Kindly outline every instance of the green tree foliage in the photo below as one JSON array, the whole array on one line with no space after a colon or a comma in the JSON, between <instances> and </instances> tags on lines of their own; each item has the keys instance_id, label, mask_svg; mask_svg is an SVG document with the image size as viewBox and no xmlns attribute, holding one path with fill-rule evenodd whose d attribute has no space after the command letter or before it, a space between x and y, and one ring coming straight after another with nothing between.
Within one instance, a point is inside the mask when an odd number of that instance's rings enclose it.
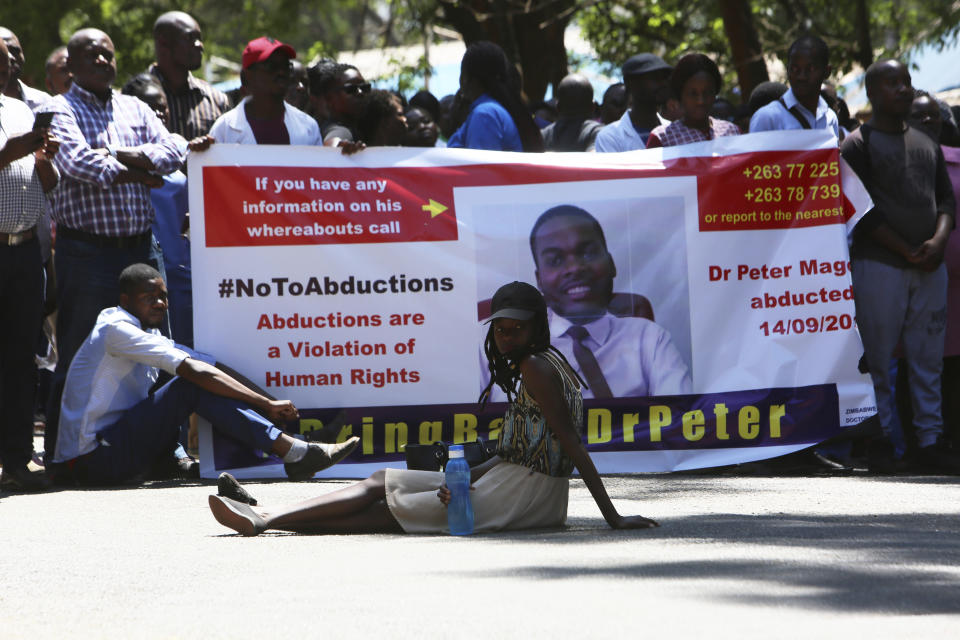
<instances>
[{"instance_id":1,"label":"green tree foliage","mask_svg":"<svg viewBox=\"0 0 960 640\"><path fill-rule=\"evenodd\" d=\"M754 0L754 17L766 51L784 57L790 43L798 36L808 32L817 34L825 40L831 49L831 62L840 73L850 71L856 63L864 68L879 58L900 57L919 44L934 43L940 44L960 32L960 4L953 0L855 0L851 2L838 2L834 0Z\"/></svg>"},{"instance_id":2,"label":"green tree foliage","mask_svg":"<svg viewBox=\"0 0 960 640\"><path fill-rule=\"evenodd\" d=\"M26 58L26 67L24 71L24 79L34 86L43 86L44 71L43 67L46 56L55 48L64 43L60 34L60 18L75 7L76 0L46 0L41 9L38 2L28 1L6 3L0 16L0 24L17 34L23 47Z\"/></svg>"},{"instance_id":3,"label":"green tree foliage","mask_svg":"<svg viewBox=\"0 0 960 640\"><path fill-rule=\"evenodd\" d=\"M152 24L159 15L174 8L190 13L198 20L203 31L206 54L219 56L239 63L243 47L251 39L268 34L294 46L302 57L313 51L333 52L383 44L384 19L371 8L376 4L370 0L181 0L173 6L168 0L23 0L4 7L0 24L13 30L19 37L27 55L26 75L31 84L42 86L44 74L43 63L50 51L64 43L75 30L84 27L97 27L110 35L117 49L118 83L146 68L153 58Z\"/></svg>"},{"instance_id":4,"label":"green tree foliage","mask_svg":"<svg viewBox=\"0 0 960 640\"><path fill-rule=\"evenodd\" d=\"M593 46L601 59L618 69L627 58L636 53L649 51L673 61L688 49L716 53L726 52L727 48L722 19L716 2L693 4L685 0L624 0L602 1L580 11L579 20L584 35Z\"/></svg>"},{"instance_id":5,"label":"green tree foliage","mask_svg":"<svg viewBox=\"0 0 960 640\"><path fill-rule=\"evenodd\" d=\"M468 43L481 38L497 41L524 72L525 87L532 100L541 97L549 83L558 81L567 72L562 32L577 7L574 0L182 0L173 5L167 0L24 0L5 6L0 23L19 35L28 59L24 77L30 84L42 86L44 58L80 27L100 28L111 36L117 51L118 85L147 67L153 58L152 24L158 15L175 7L193 15L202 26L207 59L213 55L239 62L243 46L249 39L268 34L294 46L302 57L309 59L314 54L420 42L428 45L432 40L430 25L440 25L458 30ZM405 78L425 74L426 67L401 70Z\"/></svg>"},{"instance_id":6,"label":"green tree foliage","mask_svg":"<svg viewBox=\"0 0 960 640\"><path fill-rule=\"evenodd\" d=\"M293 45L304 58L319 51L328 52L429 41L429 24L456 28L468 43L483 38L499 42L523 71L528 98L536 99L566 72L562 38L563 26L576 15L602 60L617 68L632 52L653 51L672 61L688 49L712 53L733 80L737 69L744 70L751 60L735 60L729 38L745 31L724 23L724 9L738 4L747 8L760 45L763 56L783 56L791 41L806 31L818 34L829 43L835 71L844 72L882 56L899 56L919 43L940 43L960 31L960 2L952 0L724 0L709 2L674 0L462 0L182 0L175 6L197 17L203 29L207 54L237 61L247 40L269 34ZM26 80L42 87L44 58L77 28L91 26L103 29L112 37L118 52L119 82L145 68L152 59L152 24L156 17L173 6L168 0L25 0L6 2L0 23L18 33L27 55Z\"/></svg>"},{"instance_id":7,"label":"green tree foliage","mask_svg":"<svg viewBox=\"0 0 960 640\"><path fill-rule=\"evenodd\" d=\"M865 66L882 57L899 57L916 45L926 43L942 43L960 30L960 4L954 0L857 0L846 2L834 0L749 0L752 22L759 37L763 55L783 58L790 43L803 33L813 33L823 38L831 48L831 62L836 73L848 72L857 64ZM685 51L694 50L714 55L721 66L731 70L737 68L725 31L720 2L691 2L683 0L600 0L580 10L580 23L588 40L592 43L602 60L618 65L635 52L653 51L673 61Z\"/></svg>"}]
</instances>

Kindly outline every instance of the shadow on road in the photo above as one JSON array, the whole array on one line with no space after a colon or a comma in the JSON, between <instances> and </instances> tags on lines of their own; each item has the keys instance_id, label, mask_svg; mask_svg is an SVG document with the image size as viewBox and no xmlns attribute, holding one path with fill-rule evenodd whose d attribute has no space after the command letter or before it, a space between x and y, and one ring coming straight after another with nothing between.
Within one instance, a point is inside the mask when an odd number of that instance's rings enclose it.
<instances>
[{"instance_id":1,"label":"shadow on road","mask_svg":"<svg viewBox=\"0 0 960 640\"><path fill-rule=\"evenodd\" d=\"M724 545L723 559L653 563L649 562L608 567L593 567L574 560L567 566L530 566L471 573L477 577L526 577L537 580L553 580L593 578L648 578L698 581L733 580L749 585L742 596L726 594L722 598L752 604L826 609L841 612L896 612L910 614L960 613L960 576L943 568L960 566L960 517L935 513L918 513L875 516L837 516L716 514L663 520L659 529L632 531L613 531L593 520L572 521L566 530L547 530L490 535L487 541L494 544L558 544L569 545L638 544L648 553L650 546L669 541ZM748 547L741 559L729 559L734 544L785 549L782 560L758 560ZM806 554L797 548L815 550L817 554ZM826 561L824 551L836 559ZM838 557L831 552L852 553Z\"/></svg>"}]
</instances>

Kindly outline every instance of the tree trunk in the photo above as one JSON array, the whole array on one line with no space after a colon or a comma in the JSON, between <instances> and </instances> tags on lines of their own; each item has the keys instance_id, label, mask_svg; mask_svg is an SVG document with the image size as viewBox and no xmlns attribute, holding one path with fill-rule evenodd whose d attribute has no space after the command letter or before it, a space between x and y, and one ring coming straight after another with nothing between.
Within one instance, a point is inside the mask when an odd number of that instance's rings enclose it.
<instances>
[{"instance_id":1,"label":"tree trunk","mask_svg":"<svg viewBox=\"0 0 960 640\"><path fill-rule=\"evenodd\" d=\"M749 0L719 0L726 36L729 42L743 102L747 101L753 89L759 84L769 79L758 35L753 22Z\"/></svg>"},{"instance_id":2,"label":"tree trunk","mask_svg":"<svg viewBox=\"0 0 960 640\"><path fill-rule=\"evenodd\" d=\"M481 40L489 40L498 44L503 48L511 62L518 66L522 74L524 95L530 103L542 100L549 85L558 83L567 74L567 57L562 35L573 14L576 0L562 0L542 1L531 7L531 2L512 0L441 0L444 20L462 35L466 44Z\"/></svg>"},{"instance_id":3,"label":"tree trunk","mask_svg":"<svg viewBox=\"0 0 960 640\"><path fill-rule=\"evenodd\" d=\"M541 101L545 95L547 87L552 84L555 88L567 73L567 54L564 41L564 32L569 22L570 17L555 19L555 15L564 9L558 6L555 9L517 16L514 27L516 38L516 49L523 73L523 86L525 95L530 102ZM552 5L571 5L574 3L558 2Z\"/></svg>"},{"instance_id":4,"label":"tree trunk","mask_svg":"<svg viewBox=\"0 0 960 640\"><path fill-rule=\"evenodd\" d=\"M363 36L365 29L366 18L369 11L369 0L363 0L360 13L359 22L359 28L357 28L355 32L354 51L359 51L363 46Z\"/></svg>"},{"instance_id":5,"label":"tree trunk","mask_svg":"<svg viewBox=\"0 0 960 640\"><path fill-rule=\"evenodd\" d=\"M871 40L869 13L866 0L856 0L856 25L857 45L856 58L859 64L865 69L873 63L873 52Z\"/></svg>"}]
</instances>

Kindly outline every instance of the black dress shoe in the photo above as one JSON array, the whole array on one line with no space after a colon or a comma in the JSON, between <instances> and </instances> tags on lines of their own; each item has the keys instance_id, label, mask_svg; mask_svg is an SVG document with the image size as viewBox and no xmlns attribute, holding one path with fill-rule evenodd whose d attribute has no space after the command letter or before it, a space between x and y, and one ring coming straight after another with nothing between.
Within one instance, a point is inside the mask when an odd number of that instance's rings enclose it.
<instances>
[{"instance_id":1,"label":"black dress shoe","mask_svg":"<svg viewBox=\"0 0 960 640\"><path fill-rule=\"evenodd\" d=\"M156 460L152 468L144 474L147 480L161 481L178 480L188 480L200 478L199 463L195 460L189 457L178 458L171 455L165 454Z\"/></svg>"},{"instance_id":2,"label":"black dress shoe","mask_svg":"<svg viewBox=\"0 0 960 640\"><path fill-rule=\"evenodd\" d=\"M896 473L899 469L895 455L895 450L891 441L883 436L872 440L867 443L867 467L870 472L884 475Z\"/></svg>"},{"instance_id":3,"label":"black dress shoe","mask_svg":"<svg viewBox=\"0 0 960 640\"><path fill-rule=\"evenodd\" d=\"M294 481L307 480L313 477L315 473L330 467L349 455L360 442L360 437L354 436L345 442L337 444L313 442L308 443L308 451L300 461L283 465L289 479Z\"/></svg>"},{"instance_id":4,"label":"black dress shoe","mask_svg":"<svg viewBox=\"0 0 960 640\"><path fill-rule=\"evenodd\" d=\"M198 479L200 476L199 462L188 456L177 459L177 465L180 479Z\"/></svg>"},{"instance_id":5,"label":"black dress shoe","mask_svg":"<svg viewBox=\"0 0 960 640\"><path fill-rule=\"evenodd\" d=\"M940 443L917 449L915 462L917 469L920 473L939 475L960 475L960 455Z\"/></svg>"},{"instance_id":6,"label":"black dress shoe","mask_svg":"<svg viewBox=\"0 0 960 640\"><path fill-rule=\"evenodd\" d=\"M45 491L49 489L51 485L50 481L43 472L32 473L25 465L22 466L4 466L0 479L0 486L10 490L28 492L34 492Z\"/></svg>"}]
</instances>

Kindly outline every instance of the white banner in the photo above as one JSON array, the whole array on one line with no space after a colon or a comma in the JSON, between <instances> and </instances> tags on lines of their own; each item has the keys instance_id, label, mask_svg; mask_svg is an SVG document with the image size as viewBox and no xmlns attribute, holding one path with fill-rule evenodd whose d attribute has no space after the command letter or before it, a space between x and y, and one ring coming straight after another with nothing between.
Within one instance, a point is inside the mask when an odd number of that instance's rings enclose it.
<instances>
[{"instance_id":1,"label":"white banner","mask_svg":"<svg viewBox=\"0 0 960 640\"><path fill-rule=\"evenodd\" d=\"M516 279L539 285L551 307L552 329L583 325L613 398L596 398L586 391L586 443L601 472L688 469L764 458L809 446L876 412L871 382L856 369L862 350L855 324L846 235L870 201L839 159L833 138L821 132L780 132L719 139L708 143L619 154L518 154L457 150L371 149L349 157L327 148L218 145L190 160L195 346L237 369L276 397L292 399L303 418L289 429L328 440L361 435L363 444L349 459L320 475L353 478L385 466L403 466L404 444L495 439L505 405L493 403L481 412L475 402L486 381L480 349L491 295L500 285ZM207 478L227 469L241 477L281 477L282 464L206 430L202 437L202 473ZM554 332L553 341L579 371L570 336Z\"/></svg>"}]
</instances>

